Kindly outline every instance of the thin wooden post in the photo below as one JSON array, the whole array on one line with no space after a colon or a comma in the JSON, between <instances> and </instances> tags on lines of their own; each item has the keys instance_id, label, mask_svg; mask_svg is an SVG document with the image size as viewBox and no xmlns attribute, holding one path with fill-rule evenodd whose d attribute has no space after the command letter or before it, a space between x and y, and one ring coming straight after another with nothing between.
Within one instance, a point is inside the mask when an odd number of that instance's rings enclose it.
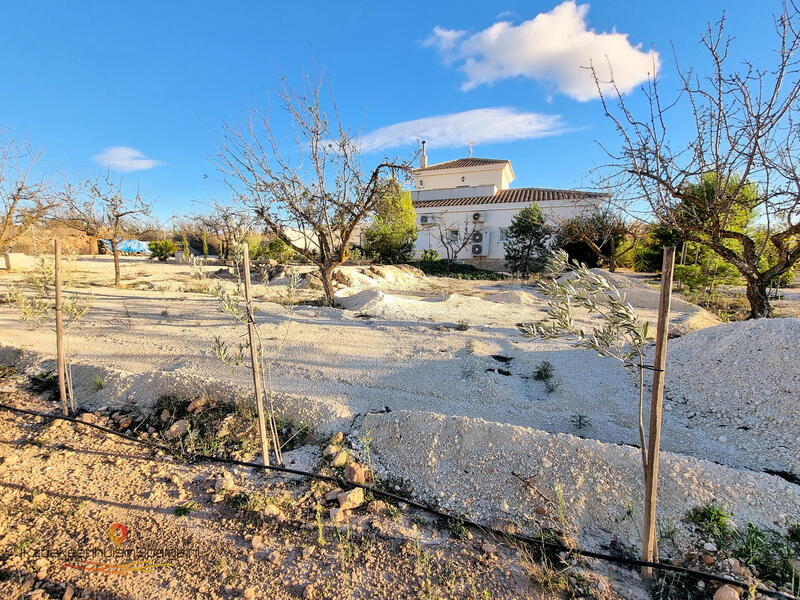
<instances>
[{"instance_id":1,"label":"thin wooden post","mask_svg":"<svg viewBox=\"0 0 800 600\"><path fill-rule=\"evenodd\" d=\"M68 408L65 379L66 375L65 370L65 362L63 332L62 293L61 252L61 244L60 239L56 238L54 243L55 277L55 299L56 321L57 371L59 390L63 416L68 416L69 412Z\"/></svg>"},{"instance_id":2,"label":"thin wooden post","mask_svg":"<svg viewBox=\"0 0 800 600\"><path fill-rule=\"evenodd\" d=\"M252 304L249 253L248 245L246 241L242 243L245 297L247 316L247 320L254 387L256 399L258 419L258 426L261 446L263 465L270 465L263 401L261 370L261 361L258 351L258 343Z\"/></svg>"},{"instance_id":3,"label":"thin wooden post","mask_svg":"<svg viewBox=\"0 0 800 600\"><path fill-rule=\"evenodd\" d=\"M645 503L643 549L643 560L652 561L657 558L656 508L663 398L664 381L672 288L675 257L675 246L664 247L663 255L660 298L657 326L648 443L648 455L645 483ZM652 568L642 567L642 575L648 579L652 574Z\"/></svg>"}]
</instances>

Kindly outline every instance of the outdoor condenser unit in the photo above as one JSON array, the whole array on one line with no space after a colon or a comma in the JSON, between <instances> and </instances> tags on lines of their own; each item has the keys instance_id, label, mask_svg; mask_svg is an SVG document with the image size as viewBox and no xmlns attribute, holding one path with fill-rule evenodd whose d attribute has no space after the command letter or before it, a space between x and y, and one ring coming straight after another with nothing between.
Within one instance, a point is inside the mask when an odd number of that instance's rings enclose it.
<instances>
[{"instance_id":1,"label":"outdoor condenser unit","mask_svg":"<svg viewBox=\"0 0 800 600\"><path fill-rule=\"evenodd\" d=\"M476 222L481 222L485 221L485 213L481 212L476 212L472 214L472 221L478 223Z\"/></svg>"},{"instance_id":2,"label":"outdoor condenser unit","mask_svg":"<svg viewBox=\"0 0 800 600\"><path fill-rule=\"evenodd\" d=\"M488 255L489 249L489 231L474 231L471 237L472 244L471 249L471 254L474 256L484 256Z\"/></svg>"}]
</instances>

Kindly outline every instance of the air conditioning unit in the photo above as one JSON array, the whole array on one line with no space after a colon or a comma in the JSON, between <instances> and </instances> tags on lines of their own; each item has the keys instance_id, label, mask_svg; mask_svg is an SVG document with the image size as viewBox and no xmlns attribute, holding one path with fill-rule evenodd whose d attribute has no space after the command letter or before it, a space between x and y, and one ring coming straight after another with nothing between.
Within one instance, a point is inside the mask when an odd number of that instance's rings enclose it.
<instances>
[{"instance_id":1,"label":"air conditioning unit","mask_svg":"<svg viewBox=\"0 0 800 600\"><path fill-rule=\"evenodd\" d=\"M436 223L438 219L439 218L435 215L421 215L420 220L420 224L423 225L431 225Z\"/></svg>"},{"instance_id":2,"label":"air conditioning unit","mask_svg":"<svg viewBox=\"0 0 800 600\"><path fill-rule=\"evenodd\" d=\"M486 213L482 212L474 212L472 215L472 220L474 223L483 222L485 221Z\"/></svg>"},{"instance_id":3,"label":"air conditioning unit","mask_svg":"<svg viewBox=\"0 0 800 600\"><path fill-rule=\"evenodd\" d=\"M490 248L489 244L490 238L488 231L474 231L471 237L472 244L471 247L471 254L474 256L487 256Z\"/></svg>"}]
</instances>

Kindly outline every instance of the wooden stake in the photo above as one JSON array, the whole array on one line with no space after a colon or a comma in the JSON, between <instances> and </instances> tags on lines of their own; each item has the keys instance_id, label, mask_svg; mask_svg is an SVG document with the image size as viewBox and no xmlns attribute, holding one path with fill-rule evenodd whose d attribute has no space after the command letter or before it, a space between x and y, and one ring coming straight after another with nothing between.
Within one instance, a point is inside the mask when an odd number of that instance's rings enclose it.
<instances>
[{"instance_id":1,"label":"wooden stake","mask_svg":"<svg viewBox=\"0 0 800 600\"><path fill-rule=\"evenodd\" d=\"M643 560L652 561L657 558L656 506L662 413L664 380L672 287L675 256L675 246L664 247L663 255L661 285L656 338L656 344L653 377L648 444L648 457L645 481L645 502L643 552ZM652 576L652 568L642 567L642 576L648 578Z\"/></svg>"},{"instance_id":2,"label":"wooden stake","mask_svg":"<svg viewBox=\"0 0 800 600\"><path fill-rule=\"evenodd\" d=\"M242 242L245 297L247 316L247 320L254 387L256 399L259 431L263 464L270 465L264 411L261 372L261 361L258 351L258 342L254 319L252 304L249 255L249 250L247 242Z\"/></svg>"},{"instance_id":3,"label":"wooden stake","mask_svg":"<svg viewBox=\"0 0 800 600\"><path fill-rule=\"evenodd\" d=\"M65 364L63 334L62 291L61 256L61 244L60 239L56 238L54 243L55 265L55 288L56 332L57 356L57 371L59 387L59 392L62 408L62 415L67 417L69 413L67 399L65 377Z\"/></svg>"}]
</instances>

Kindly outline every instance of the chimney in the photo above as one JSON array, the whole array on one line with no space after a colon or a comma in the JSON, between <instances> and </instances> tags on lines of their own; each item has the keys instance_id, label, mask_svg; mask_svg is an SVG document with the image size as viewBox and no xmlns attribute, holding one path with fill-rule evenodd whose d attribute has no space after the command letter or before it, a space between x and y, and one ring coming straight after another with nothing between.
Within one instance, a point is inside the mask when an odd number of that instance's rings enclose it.
<instances>
[{"instance_id":1,"label":"chimney","mask_svg":"<svg viewBox=\"0 0 800 600\"><path fill-rule=\"evenodd\" d=\"M426 142L424 139L422 142L422 153L420 159L420 168L426 168L427 166Z\"/></svg>"}]
</instances>

